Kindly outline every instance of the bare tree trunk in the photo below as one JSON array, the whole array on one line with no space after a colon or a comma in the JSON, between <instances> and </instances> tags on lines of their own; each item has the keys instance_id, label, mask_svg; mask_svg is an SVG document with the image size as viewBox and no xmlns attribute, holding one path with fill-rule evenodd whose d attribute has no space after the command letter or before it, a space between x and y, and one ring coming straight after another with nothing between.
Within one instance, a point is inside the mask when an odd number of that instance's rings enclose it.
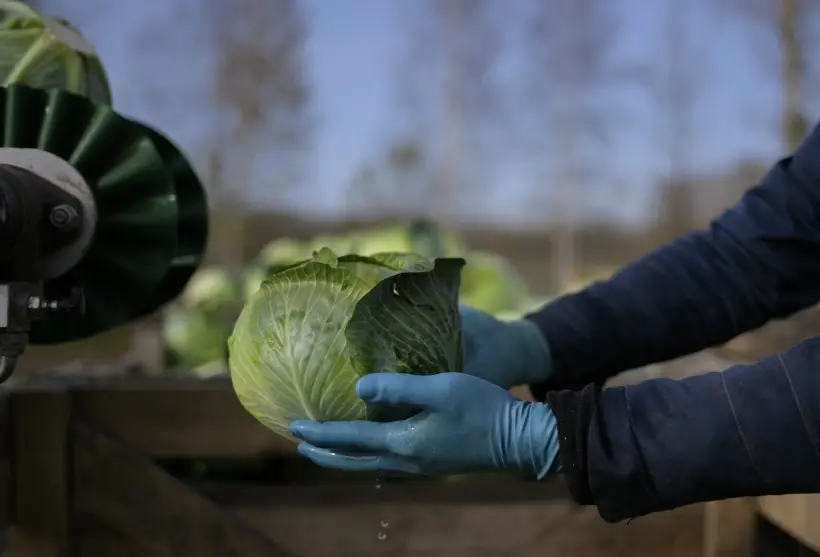
<instances>
[{"instance_id":1,"label":"bare tree trunk","mask_svg":"<svg viewBox=\"0 0 820 557\"><path fill-rule=\"evenodd\" d=\"M661 191L658 216L660 220L659 227L670 240L696 227L696 204L694 186L691 179L694 111L697 98L697 87L703 77L700 73L703 63L691 39L689 20L690 6L681 3L677 0L667 0L665 8L663 58L659 61L660 73L658 81L654 85L660 98L659 107L663 114L658 120L662 127L661 132L666 150L668 175Z\"/></svg>"},{"instance_id":2,"label":"bare tree trunk","mask_svg":"<svg viewBox=\"0 0 820 557\"><path fill-rule=\"evenodd\" d=\"M577 140L578 125L570 121L563 126L558 126L562 140L556 143L556 154L559 158L558 163L557 176L558 184L556 188L558 216L553 253L553 263L555 286L559 292L566 290L577 277L578 257L578 251L576 239L576 219L578 207L578 191L582 186L574 157L580 144ZM568 114L566 120L571 120Z\"/></svg>"},{"instance_id":3,"label":"bare tree trunk","mask_svg":"<svg viewBox=\"0 0 820 557\"><path fill-rule=\"evenodd\" d=\"M407 111L405 124L411 131L402 136L418 138L428 155L432 167L424 169L429 175L423 187L414 189L415 208L438 220L447 219L460 214L459 200L464 192L462 186L475 184L475 169L482 161L479 151L479 138L498 137L497 127L493 127L499 104L494 87L485 77L499 58L498 21L492 17L493 10L501 4L495 0L419 0L402 4L419 10L400 22L407 36L407 58L400 63L397 82L399 98Z\"/></svg>"},{"instance_id":4,"label":"bare tree trunk","mask_svg":"<svg viewBox=\"0 0 820 557\"><path fill-rule=\"evenodd\" d=\"M808 50L806 33L815 20L820 3L815 0L724 0L730 8L775 36L780 49L780 54L777 72L782 94L780 121L780 133L786 148L792 152L802 141L808 133L808 123L803 113L808 71L805 54Z\"/></svg>"},{"instance_id":5,"label":"bare tree trunk","mask_svg":"<svg viewBox=\"0 0 820 557\"><path fill-rule=\"evenodd\" d=\"M430 197L430 206L428 212L438 221L446 221L448 216L454 212L453 204L459 181L462 145L461 136L463 121L462 108L459 101L462 97L463 39L463 11L466 7L461 0L441 0L443 4L442 9L441 42L444 46L444 83L440 97L441 109L439 122L442 145L440 154L439 171L435 184L435 190Z\"/></svg>"},{"instance_id":6,"label":"bare tree trunk","mask_svg":"<svg viewBox=\"0 0 820 557\"><path fill-rule=\"evenodd\" d=\"M623 68L610 55L619 33L618 22L609 10L611 3L605 0L552 0L548 2L536 2L526 25L527 50L525 54L531 67L530 82L531 106L526 118L540 120L535 127L540 135L549 134L549 139L533 137L539 162L548 153L551 164L542 168L551 178L539 187L537 202L552 204L556 226L551 257L553 289L564 290L580 276L581 253L577 232L585 195L590 191L596 177L603 177L606 161L599 157L591 157L590 147L600 149L608 143L609 133L613 128L613 103L600 104L600 95L593 95L606 88L605 97L627 76L619 72ZM533 121L527 121L527 127L533 130Z\"/></svg>"},{"instance_id":7,"label":"bare tree trunk","mask_svg":"<svg viewBox=\"0 0 820 557\"><path fill-rule=\"evenodd\" d=\"M795 150L807 135L807 123L803 114L802 99L806 69L805 58L799 35L800 0L778 0L778 35L782 50L781 76L783 90L782 121L782 134L789 151Z\"/></svg>"},{"instance_id":8,"label":"bare tree trunk","mask_svg":"<svg viewBox=\"0 0 820 557\"><path fill-rule=\"evenodd\" d=\"M228 185L225 180L224 171L223 156L218 147L213 148L209 156L207 172L207 182L212 209L207 260L212 263L233 268L239 268L244 264L245 230L244 216L241 205L236 202L235 196L240 195L236 188Z\"/></svg>"},{"instance_id":9,"label":"bare tree trunk","mask_svg":"<svg viewBox=\"0 0 820 557\"><path fill-rule=\"evenodd\" d=\"M583 178L578 171L581 161L583 114L584 107L571 100L572 95L584 95L583 86L576 77L577 73L571 66L581 62L586 54L581 51L585 45L567 32L557 33L555 38L557 50L566 58L562 60L555 60L558 77L566 82L569 87L555 102L555 115L557 138L555 145L557 158L555 191L557 200L558 217L553 254L553 264L555 287L560 292L567 290L576 278L577 268L576 222L578 207L579 189L584 189ZM572 0L560 0L561 9L559 13L568 29L581 34L584 25L583 2L576 3ZM580 86L576 91L571 90Z\"/></svg>"},{"instance_id":10,"label":"bare tree trunk","mask_svg":"<svg viewBox=\"0 0 820 557\"><path fill-rule=\"evenodd\" d=\"M667 0L667 11L664 25L666 44L665 78L667 111L667 130L669 174L672 179L685 178L691 169L691 154L693 138L692 129L692 116L694 100L694 83L697 78L690 69L692 65L688 28L684 23L687 19L681 8L685 11L690 8L676 0Z\"/></svg>"}]
</instances>

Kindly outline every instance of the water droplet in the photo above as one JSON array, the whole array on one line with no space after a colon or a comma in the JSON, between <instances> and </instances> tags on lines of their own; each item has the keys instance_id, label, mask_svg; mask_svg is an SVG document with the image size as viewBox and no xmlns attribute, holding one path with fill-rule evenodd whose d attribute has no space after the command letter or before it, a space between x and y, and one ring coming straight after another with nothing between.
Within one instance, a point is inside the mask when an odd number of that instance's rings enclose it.
<instances>
[{"instance_id":1,"label":"water droplet","mask_svg":"<svg viewBox=\"0 0 820 557\"><path fill-rule=\"evenodd\" d=\"M386 530L389 525L387 520L381 520L379 524L379 529L377 535L378 540L383 540L387 539L387 534ZM383 482L381 478L376 478L375 486L377 490L381 490L383 486Z\"/></svg>"}]
</instances>

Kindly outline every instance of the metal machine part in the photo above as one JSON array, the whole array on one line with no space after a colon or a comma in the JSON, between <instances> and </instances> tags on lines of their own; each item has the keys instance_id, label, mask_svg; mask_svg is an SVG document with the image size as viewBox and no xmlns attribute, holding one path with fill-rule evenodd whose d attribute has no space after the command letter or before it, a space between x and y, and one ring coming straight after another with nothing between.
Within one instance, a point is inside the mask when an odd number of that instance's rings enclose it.
<instances>
[{"instance_id":1,"label":"metal machine part","mask_svg":"<svg viewBox=\"0 0 820 557\"><path fill-rule=\"evenodd\" d=\"M39 177L41 186L45 180L49 183L48 188L55 188L80 205L81 210L70 204L57 204L49 215L49 221L55 233L62 235L65 242L58 250L49 253L43 263L44 279L52 279L62 275L77 265L90 247L97 221L97 209L92 192L82 175L66 161L49 152L37 149L4 148L0 147L0 165L21 169Z\"/></svg>"},{"instance_id":2,"label":"metal machine part","mask_svg":"<svg viewBox=\"0 0 820 557\"><path fill-rule=\"evenodd\" d=\"M41 151L11 154L5 149L0 149L0 384L8 379L15 369L17 360L27 346L32 322L50 312L84 309L83 294L79 287L72 288L61 297L50 299L44 298L43 281L60 275L77 264L93 238L94 202L86 185L69 171L69 164ZM4 164L3 160L19 160L22 165Z\"/></svg>"}]
</instances>

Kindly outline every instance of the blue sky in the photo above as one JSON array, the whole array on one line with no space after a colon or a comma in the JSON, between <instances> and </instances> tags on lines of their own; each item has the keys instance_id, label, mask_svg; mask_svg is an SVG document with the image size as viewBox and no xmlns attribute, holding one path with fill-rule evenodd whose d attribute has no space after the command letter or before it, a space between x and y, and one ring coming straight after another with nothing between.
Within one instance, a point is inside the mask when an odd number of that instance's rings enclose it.
<instances>
[{"instance_id":1,"label":"blue sky","mask_svg":"<svg viewBox=\"0 0 820 557\"><path fill-rule=\"evenodd\" d=\"M312 32L307 53L318 125L308 181L301 191L278 195L266 188L262 174L276 170L263 167L247 193L256 205L276 205L331 215L338 213L345 204L344 190L352 174L375 155L388 137L395 123L394 66L402 45L396 10L399 0L303 0ZM110 73L118 110L160 127L193 155L201 149L208 108L186 109L185 102L171 112L158 110L156 98L145 93L144 80L152 75L154 93L169 98L203 89L208 78L208 61L196 56L197 41L180 25L174 35L141 58L135 46L150 24L170 19L169 0L147 0L115 4L102 0L85 0L72 6L66 17L74 20L97 46ZM695 118L694 166L703 172L720 169L745 156L757 155L772 160L782 153L775 134L778 97L774 74L764 72L758 62L772 40L761 33L752 40L746 27L727 17L715 18L696 0L689 0L693 40L700 44L705 85ZM623 104L630 110L630 123L617 133L616 141L599 156L608 177L604 190L586 201L591 211L633 221L647 216L653 187L665 169L652 134L653 115L645 94L623 93ZM512 153L499 154L494 162L493 185L477 200L474 195L463 203L463 216L511 222L542 222L549 219L549 212L526 201L533 187L550 187L539 182ZM641 59L657 51L661 2L641 0L614 0L628 29L622 47L624 57ZM89 19L79 15L84 9L107 5L102 16Z\"/></svg>"}]
</instances>

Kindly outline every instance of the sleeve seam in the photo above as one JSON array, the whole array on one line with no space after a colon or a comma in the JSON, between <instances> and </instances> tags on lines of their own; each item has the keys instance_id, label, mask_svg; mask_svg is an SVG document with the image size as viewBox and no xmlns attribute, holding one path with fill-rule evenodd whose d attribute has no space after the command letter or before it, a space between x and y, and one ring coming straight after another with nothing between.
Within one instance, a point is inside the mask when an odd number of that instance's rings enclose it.
<instances>
[{"instance_id":1,"label":"sleeve seam","mask_svg":"<svg viewBox=\"0 0 820 557\"><path fill-rule=\"evenodd\" d=\"M758 481L762 482L762 476L758 466L752 455L752 453L740 424L735 407L730 394L725 378L725 372L719 373L724 393L726 397L733 419L735 423L737 432L741 440L746 454L757 477Z\"/></svg>"},{"instance_id":2,"label":"sleeve seam","mask_svg":"<svg viewBox=\"0 0 820 557\"><path fill-rule=\"evenodd\" d=\"M799 415L805 432L814 451L815 456L819 462L820 460L820 449L816 440L812 437L811 432L808 426L808 423L792 380L789 371L782 354L778 354L778 359L788 383Z\"/></svg>"}]
</instances>

